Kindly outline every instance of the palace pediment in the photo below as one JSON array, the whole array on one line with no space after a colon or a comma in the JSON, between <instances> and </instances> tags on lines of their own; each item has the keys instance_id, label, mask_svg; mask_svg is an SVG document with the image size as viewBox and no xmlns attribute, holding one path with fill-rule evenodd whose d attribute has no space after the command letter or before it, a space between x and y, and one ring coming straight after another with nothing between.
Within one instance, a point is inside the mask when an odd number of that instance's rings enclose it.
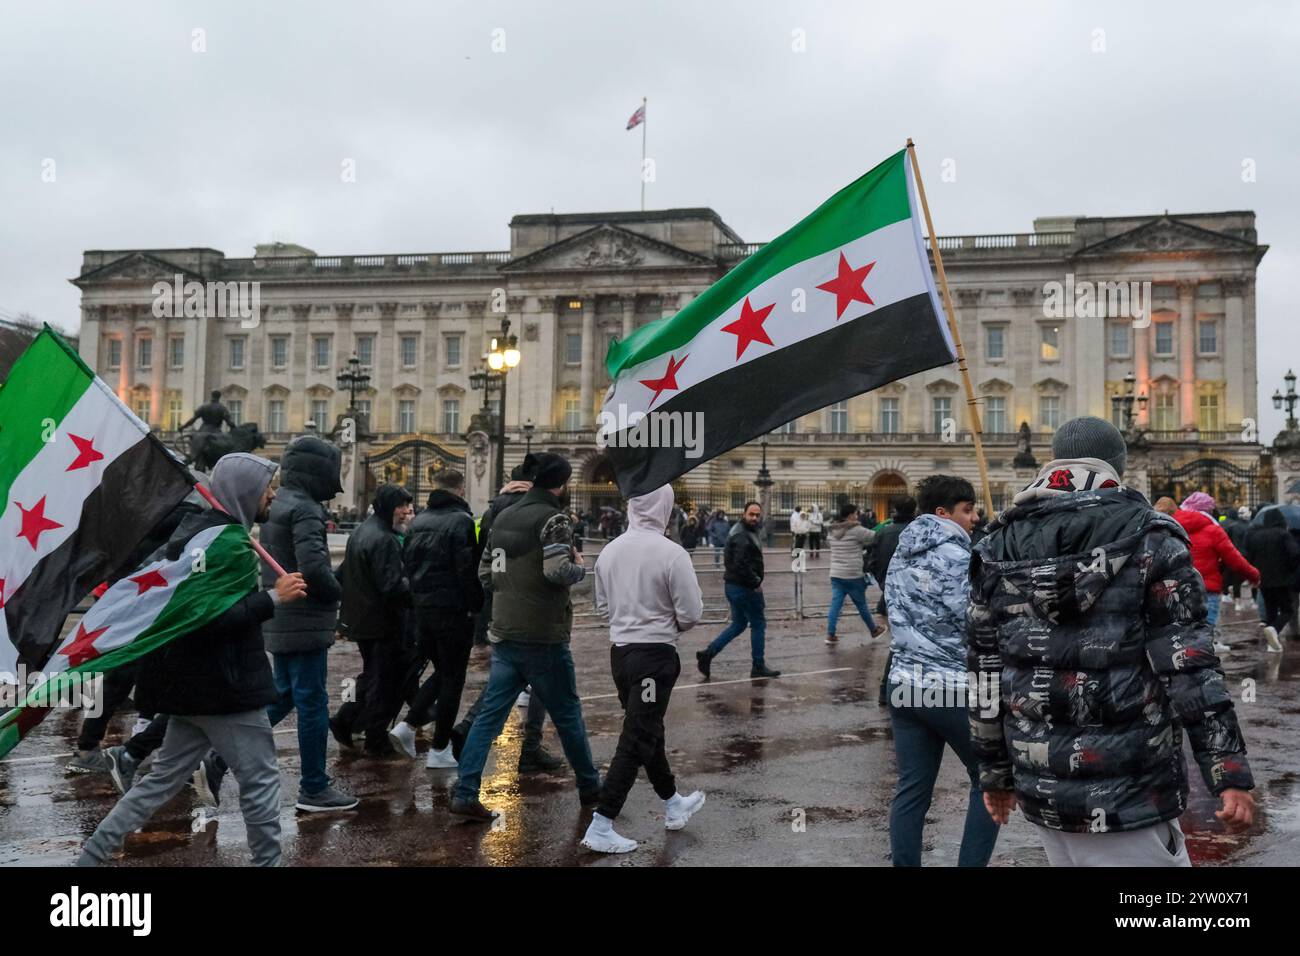
<instances>
[{"instance_id":1,"label":"palace pediment","mask_svg":"<svg viewBox=\"0 0 1300 956\"><path fill-rule=\"evenodd\" d=\"M95 283L118 280L130 280L134 282L145 280L173 282L177 274L182 275L182 282L188 280L205 281L204 277L182 267L149 253L137 251L77 277L72 280L74 284Z\"/></svg>"},{"instance_id":2,"label":"palace pediment","mask_svg":"<svg viewBox=\"0 0 1300 956\"><path fill-rule=\"evenodd\" d=\"M502 266L502 272L613 271L700 266L715 267L712 260L670 244L649 238L617 226L607 224L595 227L542 248Z\"/></svg>"},{"instance_id":3,"label":"palace pediment","mask_svg":"<svg viewBox=\"0 0 1300 956\"><path fill-rule=\"evenodd\" d=\"M1201 251L1220 251L1255 252L1258 248L1253 242L1199 227L1165 215L1159 217L1123 233L1085 247L1075 255L1082 256L1125 254L1175 253Z\"/></svg>"}]
</instances>

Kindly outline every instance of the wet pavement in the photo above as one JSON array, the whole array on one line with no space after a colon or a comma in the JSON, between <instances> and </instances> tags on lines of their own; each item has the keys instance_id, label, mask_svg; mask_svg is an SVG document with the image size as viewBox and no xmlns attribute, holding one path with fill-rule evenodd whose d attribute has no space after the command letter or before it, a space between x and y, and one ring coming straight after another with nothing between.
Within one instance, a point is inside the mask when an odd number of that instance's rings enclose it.
<instances>
[{"instance_id":1,"label":"wet pavement","mask_svg":"<svg viewBox=\"0 0 1300 956\"><path fill-rule=\"evenodd\" d=\"M805 619L794 617L793 574L773 572L764 588L770 608L767 660L784 674L770 681L749 681L748 634L740 636L714 662L712 683L700 683L693 656L722 628L721 581L707 556L697 557L712 622L686 634L680 645L684 669L668 710L668 753L681 790L704 789L708 801L682 832L664 831L661 805L642 774L618 823L619 831L642 844L632 855L606 857L580 851L577 844L590 815L579 806L571 772L521 776L516 771L523 710L515 708L484 773L483 803L505 812L498 828L456 821L447 811L455 772L424 769L428 731L419 736L420 759L375 760L330 748L331 774L363 800L358 810L337 814L296 813L299 764L292 716L276 730L282 778L283 840L288 865L527 865L534 866L767 865L888 865L888 809L896 776L888 715L875 701L888 637L872 641L857 615L841 617L839 647L823 643L829 588L824 553L804 576ZM1225 668L1246 735L1256 779L1257 820L1250 832L1230 837L1214 819L1217 802L1207 794L1191 761L1193 793L1183 825L1194 862L1204 865L1294 865L1300 862L1300 758L1300 642L1288 642L1284 656L1263 653L1253 606L1224 609ZM117 798L107 776L65 773L81 714L56 711L0 765L0 865L67 865ZM243 865L248 861L235 783L227 779L216 824L192 833L193 794L186 789L127 841L122 865ZM594 758L602 770L612 756L622 718L608 667L608 634L582 614L571 644ZM966 774L950 751L944 759L926 829L925 865L955 865L967 796ZM1047 861L1032 827L1017 813L999 835L993 866L1041 866ZM360 671L356 647L341 642L330 653L330 693L336 707L345 681ZM475 649L462 708L467 708L486 678L487 650ZM129 709L114 719L104 745L116 743L135 717ZM548 720L545 745L562 753Z\"/></svg>"}]
</instances>

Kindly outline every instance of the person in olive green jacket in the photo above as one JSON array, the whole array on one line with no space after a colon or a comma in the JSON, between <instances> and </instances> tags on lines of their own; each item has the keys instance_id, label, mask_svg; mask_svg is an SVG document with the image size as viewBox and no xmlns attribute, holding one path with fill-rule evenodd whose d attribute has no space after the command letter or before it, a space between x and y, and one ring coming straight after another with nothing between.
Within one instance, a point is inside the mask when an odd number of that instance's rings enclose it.
<instances>
[{"instance_id":1,"label":"person in olive green jacket","mask_svg":"<svg viewBox=\"0 0 1300 956\"><path fill-rule=\"evenodd\" d=\"M560 455L539 453L533 487L519 501L499 514L492 523L490 547L483 552L479 577L489 577L493 594L489 639L494 644L487 687L483 694L481 709L468 734L459 761L459 779L450 808L454 815L487 822L496 816L479 801L482 771L493 741L497 738L520 692L528 685L551 717L577 781L581 804L594 807L602 784L593 763L579 699L569 645L573 616L569 590L587 575L581 555L574 550L572 522L561 503L572 468Z\"/></svg>"}]
</instances>

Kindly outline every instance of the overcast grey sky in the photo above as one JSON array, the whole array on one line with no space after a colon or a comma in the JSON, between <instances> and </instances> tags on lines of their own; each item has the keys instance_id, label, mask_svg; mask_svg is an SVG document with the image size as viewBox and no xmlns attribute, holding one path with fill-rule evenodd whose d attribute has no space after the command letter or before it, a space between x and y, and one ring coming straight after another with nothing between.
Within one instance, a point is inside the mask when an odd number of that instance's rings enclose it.
<instances>
[{"instance_id":1,"label":"overcast grey sky","mask_svg":"<svg viewBox=\"0 0 1300 956\"><path fill-rule=\"evenodd\" d=\"M643 96L649 96L649 152L658 167L647 207L711 206L748 241L770 239L912 136L917 142L940 234L1028 231L1035 216L1255 210L1260 240L1272 246L1258 273L1260 388L1264 435L1269 441L1282 422L1267 400L1290 364L1300 365L1290 312L1300 295L1300 5L1289 3L1152 3L600 2L68 2L10 3L0 5L0 314L25 312L72 328L78 323L76 276L83 249L209 245L237 257L274 237L330 254L505 249L512 214L637 208L640 135L623 127ZM956 182L940 182L940 162L956 160ZM340 179L345 159L356 160L356 183ZM1241 180L1246 158L1256 162L1256 182ZM193 52L195 29L203 29L206 52Z\"/></svg>"}]
</instances>

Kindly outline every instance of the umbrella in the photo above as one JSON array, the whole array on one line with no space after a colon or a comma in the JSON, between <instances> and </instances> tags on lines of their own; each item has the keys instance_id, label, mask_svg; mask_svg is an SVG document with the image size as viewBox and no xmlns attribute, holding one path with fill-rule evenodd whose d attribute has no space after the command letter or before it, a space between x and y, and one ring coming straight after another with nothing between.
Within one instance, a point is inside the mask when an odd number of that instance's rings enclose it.
<instances>
[{"instance_id":1,"label":"umbrella","mask_svg":"<svg viewBox=\"0 0 1300 956\"><path fill-rule=\"evenodd\" d=\"M1300 505L1287 504L1283 505L1268 505L1260 508L1251 521L1251 527L1257 527L1262 525L1262 516L1271 510L1280 509L1289 529L1295 531L1300 531Z\"/></svg>"}]
</instances>

